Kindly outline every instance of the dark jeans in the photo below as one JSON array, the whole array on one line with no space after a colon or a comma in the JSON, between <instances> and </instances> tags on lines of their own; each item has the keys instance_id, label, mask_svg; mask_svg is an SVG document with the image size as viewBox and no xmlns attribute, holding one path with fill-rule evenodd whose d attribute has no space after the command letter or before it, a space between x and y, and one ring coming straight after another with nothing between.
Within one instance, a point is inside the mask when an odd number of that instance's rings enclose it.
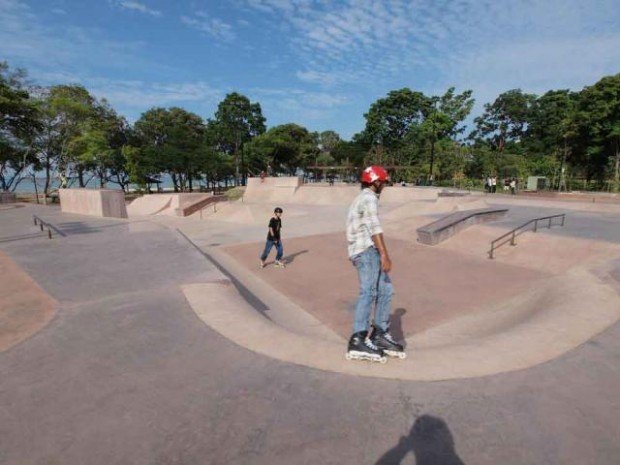
<instances>
[{"instance_id":1,"label":"dark jeans","mask_svg":"<svg viewBox=\"0 0 620 465\"><path fill-rule=\"evenodd\" d=\"M282 242L273 240L267 239L264 250L260 258L264 261L268 256L273 246L275 245L277 251L276 258L277 262L281 260L283 255L283 249Z\"/></svg>"}]
</instances>

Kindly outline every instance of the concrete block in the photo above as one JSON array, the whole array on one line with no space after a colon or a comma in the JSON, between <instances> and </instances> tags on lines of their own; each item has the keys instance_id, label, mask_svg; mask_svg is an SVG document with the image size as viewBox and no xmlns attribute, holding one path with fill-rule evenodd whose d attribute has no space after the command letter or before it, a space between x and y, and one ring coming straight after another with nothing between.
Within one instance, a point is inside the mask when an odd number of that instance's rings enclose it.
<instances>
[{"instance_id":1,"label":"concrete block","mask_svg":"<svg viewBox=\"0 0 620 465\"><path fill-rule=\"evenodd\" d=\"M16 201L16 196L14 193L8 192L0 192L0 204L13 203L17 202Z\"/></svg>"},{"instance_id":2,"label":"concrete block","mask_svg":"<svg viewBox=\"0 0 620 465\"><path fill-rule=\"evenodd\" d=\"M75 189L59 189L59 193L61 208L62 212L79 214L102 217L128 218L127 213L124 194L123 190L113 189L93 189L77 188Z\"/></svg>"}]
</instances>

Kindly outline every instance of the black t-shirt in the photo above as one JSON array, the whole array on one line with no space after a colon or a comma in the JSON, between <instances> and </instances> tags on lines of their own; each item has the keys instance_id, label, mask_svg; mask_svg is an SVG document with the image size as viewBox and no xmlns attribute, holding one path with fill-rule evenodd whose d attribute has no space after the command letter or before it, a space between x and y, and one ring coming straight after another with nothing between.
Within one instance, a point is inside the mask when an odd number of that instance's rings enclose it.
<instances>
[{"instance_id":1,"label":"black t-shirt","mask_svg":"<svg viewBox=\"0 0 620 465\"><path fill-rule=\"evenodd\" d=\"M270 230L269 230L267 238L269 240L275 241L279 241L280 239L280 231L282 226L281 219L274 217L273 216L270 220L269 225ZM273 235L272 236L271 231L273 231Z\"/></svg>"}]
</instances>

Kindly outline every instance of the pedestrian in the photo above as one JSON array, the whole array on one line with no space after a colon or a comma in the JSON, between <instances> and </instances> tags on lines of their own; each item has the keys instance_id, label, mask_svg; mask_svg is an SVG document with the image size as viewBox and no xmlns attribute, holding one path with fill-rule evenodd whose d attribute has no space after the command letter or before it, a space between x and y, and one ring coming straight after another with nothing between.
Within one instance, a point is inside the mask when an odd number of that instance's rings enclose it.
<instances>
[{"instance_id":1,"label":"pedestrian","mask_svg":"<svg viewBox=\"0 0 620 465\"><path fill-rule=\"evenodd\" d=\"M516 195L516 189L517 185L516 180L517 179L513 178L512 179L510 182L510 190L512 195Z\"/></svg>"},{"instance_id":2,"label":"pedestrian","mask_svg":"<svg viewBox=\"0 0 620 465\"><path fill-rule=\"evenodd\" d=\"M270 220L268 226L268 233L264 250L260 258L260 267L264 268L266 264L265 262L273 246L275 246L277 252L275 260L275 265L284 269L285 264L282 260L283 254L283 248L281 238L281 233L282 225L281 216L283 212L282 208L276 207L274 210L274 215Z\"/></svg>"},{"instance_id":3,"label":"pedestrian","mask_svg":"<svg viewBox=\"0 0 620 465\"><path fill-rule=\"evenodd\" d=\"M496 193L497 183L497 178L496 176L492 176L491 179L491 191L493 194Z\"/></svg>"},{"instance_id":4,"label":"pedestrian","mask_svg":"<svg viewBox=\"0 0 620 465\"><path fill-rule=\"evenodd\" d=\"M359 294L355 309L353 333L349 341L346 355L347 359L367 360L385 362L387 355L405 358L403 346L395 341L389 331L391 305L393 286L389 275L392 265L383 236L383 232L378 217L378 202L380 193L389 180L387 172L380 166L370 166L364 170L361 176L362 191L353 201L348 212L346 230L348 245L348 257L357 270L359 285ZM374 306L374 323L369 336L369 320Z\"/></svg>"}]
</instances>

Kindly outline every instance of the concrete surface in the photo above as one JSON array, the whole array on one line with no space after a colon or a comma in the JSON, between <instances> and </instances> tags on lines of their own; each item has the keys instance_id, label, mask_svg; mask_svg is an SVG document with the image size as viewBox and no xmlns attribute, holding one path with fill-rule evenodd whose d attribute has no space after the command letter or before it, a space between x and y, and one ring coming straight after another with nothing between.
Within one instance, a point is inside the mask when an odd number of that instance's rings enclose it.
<instances>
[{"instance_id":1,"label":"concrete surface","mask_svg":"<svg viewBox=\"0 0 620 465\"><path fill-rule=\"evenodd\" d=\"M31 336L43 328L54 316L57 303L44 291L4 253L0 252L0 352L6 350Z\"/></svg>"},{"instance_id":2,"label":"concrete surface","mask_svg":"<svg viewBox=\"0 0 620 465\"><path fill-rule=\"evenodd\" d=\"M242 348L201 322L180 289L194 286L227 287L229 278L176 231L178 227L202 249L263 240L267 218L244 224L211 219L156 217L157 221L104 219L64 214L54 207L28 206L0 212L0 248L59 303L57 316L40 332L0 354L0 463L13 464L176 464L331 464L419 463L512 464L615 464L619 455L620 326L616 324L565 354L529 369L478 378L430 382L379 379L334 373L287 363ZM533 248L572 246L571 253L549 265L528 258L523 266L560 280L565 274L576 273L568 288L585 279L579 273L585 266L607 291L617 290L620 277L618 210L594 211L574 203L565 229L522 236L523 242L499 255L496 264L516 263ZM341 231L345 206L300 207L304 214L293 216L294 205L285 209L285 239ZM495 225L479 228L483 238L492 237L532 214L563 207L553 204L510 201L512 216ZM476 226L441 244L438 250L479 257L486 240L476 238ZM31 223L33 212L63 230L68 236L47 240ZM413 216L387 225L392 238L414 242L397 222L417 221ZM588 308L590 299L572 298L573 304ZM432 338L449 337L453 328L444 328ZM556 301L541 290L541 305ZM231 299L224 304L232 310L243 308ZM497 328L482 328L481 334L497 334Z\"/></svg>"}]
</instances>

